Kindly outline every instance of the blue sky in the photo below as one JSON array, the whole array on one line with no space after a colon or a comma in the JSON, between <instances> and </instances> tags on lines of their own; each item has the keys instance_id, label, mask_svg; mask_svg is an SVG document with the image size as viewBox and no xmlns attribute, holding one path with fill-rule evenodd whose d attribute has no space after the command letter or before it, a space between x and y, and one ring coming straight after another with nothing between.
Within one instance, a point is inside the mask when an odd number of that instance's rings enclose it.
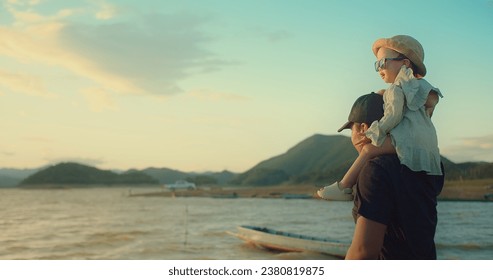
<instances>
[{"instance_id":1,"label":"blue sky","mask_svg":"<svg viewBox=\"0 0 493 280\"><path fill-rule=\"evenodd\" d=\"M331 135L345 122L352 103L360 95L388 87L374 71L371 46L376 39L401 34L412 35L424 45L428 81L439 88L445 96L437 106L433 119L438 132L441 154L456 162L473 161L493 161L493 126L491 118L493 99L489 82L493 76L491 52L493 46L493 0L459 1L226 1L103 1L7 0L0 3L0 167L30 168L65 161L75 161L105 168L128 168L167 167L188 171L220 170L245 171L260 161L282 153L304 139L316 133Z\"/></svg>"}]
</instances>

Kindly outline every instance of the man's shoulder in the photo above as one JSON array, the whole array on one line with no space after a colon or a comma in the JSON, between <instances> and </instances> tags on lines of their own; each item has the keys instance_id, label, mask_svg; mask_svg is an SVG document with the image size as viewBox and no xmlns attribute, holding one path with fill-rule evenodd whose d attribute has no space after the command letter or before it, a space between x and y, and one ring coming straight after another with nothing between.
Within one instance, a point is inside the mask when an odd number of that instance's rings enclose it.
<instances>
[{"instance_id":1,"label":"man's shoulder","mask_svg":"<svg viewBox=\"0 0 493 280\"><path fill-rule=\"evenodd\" d=\"M383 168L394 168L398 166L400 166L400 161L397 155L395 154L388 154L386 155L381 155L374 158L369 161L370 164L367 164L367 166L377 166Z\"/></svg>"},{"instance_id":2,"label":"man's shoulder","mask_svg":"<svg viewBox=\"0 0 493 280\"><path fill-rule=\"evenodd\" d=\"M388 154L379 156L372 159L364 166L361 173L365 173L369 176L377 177L379 176L383 176L397 180L412 181L416 180L421 181L429 181L434 184L440 187L443 186L444 175L428 175L423 171L413 171L406 166L401 164L400 160L396 154ZM442 173L444 173L443 167L443 163L441 163Z\"/></svg>"},{"instance_id":3,"label":"man's shoulder","mask_svg":"<svg viewBox=\"0 0 493 280\"><path fill-rule=\"evenodd\" d=\"M359 177L359 182L365 182L364 185L371 184L375 182L381 182L389 180L389 179L393 181L399 177L401 166L401 164L396 154L390 154L378 156L368 161L364 166L360 172Z\"/></svg>"}]
</instances>

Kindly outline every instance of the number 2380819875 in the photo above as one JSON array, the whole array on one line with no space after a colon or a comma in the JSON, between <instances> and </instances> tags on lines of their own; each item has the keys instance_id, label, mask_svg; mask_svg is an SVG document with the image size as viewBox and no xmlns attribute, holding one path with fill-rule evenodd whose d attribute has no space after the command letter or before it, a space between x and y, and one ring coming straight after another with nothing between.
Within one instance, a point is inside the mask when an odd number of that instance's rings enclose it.
<instances>
[{"instance_id":1,"label":"number 2380819875","mask_svg":"<svg viewBox=\"0 0 493 280\"><path fill-rule=\"evenodd\" d=\"M313 275L324 275L324 267L261 267L261 274L262 276L283 275L308 275L306 276Z\"/></svg>"}]
</instances>

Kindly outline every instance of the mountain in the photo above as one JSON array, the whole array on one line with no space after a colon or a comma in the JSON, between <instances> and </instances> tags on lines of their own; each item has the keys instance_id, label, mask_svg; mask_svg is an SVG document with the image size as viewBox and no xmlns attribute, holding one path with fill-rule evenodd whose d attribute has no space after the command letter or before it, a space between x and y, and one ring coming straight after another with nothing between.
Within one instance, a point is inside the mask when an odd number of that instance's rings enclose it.
<instances>
[{"instance_id":1,"label":"mountain","mask_svg":"<svg viewBox=\"0 0 493 280\"><path fill-rule=\"evenodd\" d=\"M22 179L16 180L10 183L16 185L20 182L20 186L29 185L54 184L69 184L86 185L97 184L114 185L131 184L135 185L144 184L166 184L185 179L191 182L194 182L199 185L204 184L225 184L231 180L236 174L228 171L217 172L197 173L193 172L189 173L167 168L148 168L140 171L132 169L124 172L117 172L97 169L97 168L76 163L62 163L43 169L29 176L23 180Z\"/></svg>"},{"instance_id":2,"label":"mountain","mask_svg":"<svg viewBox=\"0 0 493 280\"><path fill-rule=\"evenodd\" d=\"M155 168L151 167L140 171L156 179L162 184L173 183L178 180L186 179L189 176L188 173L180 171L167 168Z\"/></svg>"},{"instance_id":3,"label":"mountain","mask_svg":"<svg viewBox=\"0 0 493 280\"><path fill-rule=\"evenodd\" d=\"M23 185L28 183L35 184L51 183L104 184L136 184L144 183L167 184L184 179L199 185L209 184L216 185L227 185L225 184L256 186L274 185L287 183L296 184L326 184L340 179L348 169L357 156L357 153L352 145L349 137L338 135L324 135L316 134L300 142L284 153L261 162L244 173L236 174L228 171L216 172L184 172L167 168L149 168L142 170L131 170L124 172L103 171L96 168L72 163L64 163L44 169L28 169L24 170L10 169L0 169L0 187L12 187L18 185L21 180ZM442 161L444 165L446 180L479 179L493 178L493 163L483 162L475 162L455 163L442 156Z\"/></svg>"},{"instance_id":4,"label":"mountain","mask_svg":"<svg viewBox=\"0 0 493 280\"><path fill-rule=\"evenodd\" d=\"M195 178L198 177L210 177L214 179L219 185L224 185L229 184L234 177L237 176L237 173L234 173L227 170L224 170L220 172L207 172L196 175Z\"/></svg>"},{"instance_id":5,"label":"mountain","mask_svg":"<svg viewBox=\"0 0 493 280\"><path fill-rule=\"evenodd\" d=\"M167 168L145 168L142 172L158 180L162 184L166 184L173 183L179 180L186 180L200 184L201 183L196 181L206 181L211 182L215 184L224 185L230 182L237 174L233 173L229 171L225 170L221 172L207 172L203 173L191 172L184 172ZM207 178L209 180L203 180Z\"/></svg>"},{"instance_id":6,"label":"mountain","mask_svg":"<svg viewBox=\"0 0 493 280\"><path fill-rule=\"evenodd\" d=\"M249 170L235 177L232 181L233 184L258 186L267 185L275 185L285 183L289 183L298 184L302 183L325 184L341 179L352 163L357 158L357 153L353 146L349 137L337 135L333 135L329 136L316 134L304 140L290 149L285 153L266 160L261 162ZM478 179L493 178L493 163L481 162L477 162L461 163L457 164L442 156L442 161L444 165L446 180L473 179Z\"/></svg>"},{"instance_id":7,"label":"mountain","mask_svg":"<svg viewBox=\"0 0 493 280\"><path fill-rule=\"evenodd\" d=\"M18 185L22 180L40 170L40 168L34 169L22 169L4 168L0 168L0 187L14 187Z\"/></svg>"},{"instance_id":8,"label":"mountain","mask_svg":"<svg viewBox=\"0 0 493 280\"><path fill-rule=\"evenodd\" d=\"M102 170L92 167L76 163L62 163L49 167L29 176L20 183L21 186L32 185L65 184L87 185L102 184L106 185L129 184L135 185L148 184L158 184L157 180L142 172L132 170L121 174L110 171Z\"/></svg>"},{"instance_id":9,"label":"mountain","mask_svg":"<svg viewBox=\"0 0 493 280\"><path fill-rule=\"evenodd\" d=\"M446 179L449 180L477 179L482 179L493 178L493 163L483 162L474 162L456 163L458 164L452 163L447 166L444 161Z\"/></svg>"},{"instance_id":10,"label":"mountain","mask_svg":"<svg viewBox=\"0 0 493 280\"><path fill-rule=\"evenodd\" d=\"M348 137L339 135L331 136L316 134L304 140L290 149L285 153L261 162L249 170L237 176L231 183L242 185L271 185L288 182L293 183L303 183L307 182L318 183L324 183L339 179L350 166L357 156L357 153Z\"/></svg>"}]
</instances>

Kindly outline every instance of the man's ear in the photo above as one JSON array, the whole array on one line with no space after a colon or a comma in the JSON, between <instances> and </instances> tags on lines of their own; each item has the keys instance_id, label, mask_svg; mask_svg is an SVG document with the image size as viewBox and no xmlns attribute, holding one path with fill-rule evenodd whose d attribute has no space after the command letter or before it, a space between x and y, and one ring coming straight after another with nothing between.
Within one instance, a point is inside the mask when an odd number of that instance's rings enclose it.
<instances>
[{"instance_id":1,"label":"man's ear","mask_svg":"<svg viewBox=\"0 0 493 280\"><path fill-rule=\"evenodd\" d=\"M368 129L369 128L368 124L364 123L363 122L360 126L360 131L361 133L365 133Z\"/></svg>"}]
</instances>

